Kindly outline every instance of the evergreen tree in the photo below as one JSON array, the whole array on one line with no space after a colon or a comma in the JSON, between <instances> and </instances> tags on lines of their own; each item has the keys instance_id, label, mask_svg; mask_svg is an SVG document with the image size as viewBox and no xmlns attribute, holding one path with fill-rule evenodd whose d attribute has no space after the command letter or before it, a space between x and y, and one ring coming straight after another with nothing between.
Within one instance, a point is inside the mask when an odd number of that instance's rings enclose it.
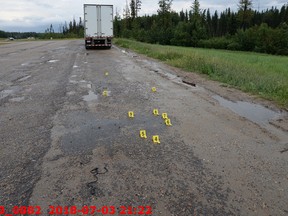
<instances>
[{"instance_id":1,"label":"evergreen tree","mask_svg":"<svg viewBox=\"0 0 288 216\"><path fill-rule=\"evenodd\" d=\"M195 19L199 19L200 17L200 12L201 14L200 8L200 4L198 0L194 0L194 2L193 2L191 7L192 11L192 20L193 18Z\"/></svg>"},{"instance_id":2,"label":"evergreen tree","mask_svg":"<svg viewBox=\"0 0 288 216\"><path fill-rule=\"evenodd\" d=\"M123 15L124 19L129 19L130 17L130 13L131 15L130 11L127 1L127 0L126 1L126 5L124 10L123 8Z\"/></svg>"},{"instance_id":3,"label":"evergreen tree","mask_svg":"<svg viewBox=\"0 0 288 216\"><path fill-rule=\"evenodd\" d=\"M218 18L218 14L217 9L214 13L214 15L212 17L212 31L213 37L215 37L219 36L218 33L218 24L219 26Z\"/></svg>"},{"instance_id":4,"label":"evergreen tree","mask_svg":"<svg viewBox=\"0 0 288 216\"><path fill-rule=\"evenodd\" d=\"M75 18L73 18L73 24L71 32L74 33L78 32L77 31L77 26Z\"/></svg>"},{"instance_id":5,"label":"evergreen tree","mask_svg":"<svg viewBox=\"0 0 288 216\"><path fill-rule=\"evenodd\" d=\"M79 16L79 25L78 23L79 27L80 27L84 26L83 25L81 16L80 18Z\"/></svg>"},{"instance_id":6,"label":"evergreen tree","mask_svg":"<svg viewBox=\"0 0 288 216\"><path fill-rule=\"evenodd\" d=\"M231 16L228 22L228 27L229 25L228 29L228 33L231 35L235 35L237 31L237 27L238 28L236 15L235 13L231 13Z\"/></svg>"},{"instance_id":7,"label":"evergreen tree","mask_svg":"<svg viewBox=\"0 0 288 216\"><path fill-rule=\"evenodd\" d=\"M179 14L180 18L180 21L184 22L185 20L185 14L182 8L182 12L181 10Z\"/></svg>"},{"instance_id":8,"label":"evergreen tree","mask_svg":"<svg viewBox=\"0 0 288 216\"><path fill-rule=\"evenodd\" d=\"M134 20L136 16L136 7L135 0L131 0L130 5L131 16L132 20Z\"/></svg>"},{"instance_id":9,"label":"evergreen tree","mask_svg":"<svg viewBox=\"0 0 288 216\"><path fill-rule=\"evenodd\" d=\"M157 3L159 4L158 15L157 24L158 22L158 31L156 35L157 35L158 41L161 44L165 44L169 45L171 40L173 37L173 24L172 20L171 11L172 0L161 0Z\"/></svg>"},{"instance_id":10,"label":"evergreen tree","mask_svg":"<svg viewBox=\"0 0 288 216\"><path fill-rule=\"evenodd\" d=\"M241 28L245 30L247 28L248 28L253 14L252 9L252 1L250 0L240 0L238 6L239 10L238 11L238 17L240 24Z\"/></svg>"},{"instance_id":11,"label":"evergreen tree","mask_svg":"<svg viewBox=\"0 0 288 216\"><path fill-rule=\"evenodd\" d=\"M49 33L54 33L54 29L52 24L51 24L49 29Z\"/></svg>"},{"instance_id":12,"label":"evergreen tree","mask_svg":"<svg viewBox=\"0 0 288 216\"><path fill-rule=\"evenodd\" d=\"M207 33L210 38L212 35L212 21L210 13L210 11L211 10L207 9L206 16L206 23Z\"/></svg>"},{"instance_id":13,"label":"evergreen tree","mask_svg":"<svg viewBox=\"0 0 288 216\"><path fill-rule=\"evenodd\" d=\"M8 37L6 32L1 30L0 31L0 38L4 38Z\"/></svg>"},{"instance_id":14,"label":"evergreen tree","mask_svg":"<svg viewBox=\"0 0 288 216\"><path fill-rule=\"evenodd\" d=\"M285 18L286 14L287 16L288 9L287 11L287 6L283 5L281 8L279 16L280 18L280 23L282 23L287 22L288 23L287 20L288 21L287 19L286 21Z\"/></svg>"},{"instance_id":15,"label":"evergreen tree","mask_svg":"<svg viewBox=\"0 0 288 216\"><path fill-rule=\"evenodd\" d=\"M70 20L69 25L68 32L71 33L73 28L72 20L71 22Z\"/></svg>"},{"instance_id":16,"label":"evergreen tree","mask_svg":"<svg viewBox=\"0 0 288 216\"><path fill-rule=\"evenodd\" d=\"M172 0L159 0L158 4L159 4L158 14L163 14L167 13L171 11Z\"/></svg>"}]
</instances>

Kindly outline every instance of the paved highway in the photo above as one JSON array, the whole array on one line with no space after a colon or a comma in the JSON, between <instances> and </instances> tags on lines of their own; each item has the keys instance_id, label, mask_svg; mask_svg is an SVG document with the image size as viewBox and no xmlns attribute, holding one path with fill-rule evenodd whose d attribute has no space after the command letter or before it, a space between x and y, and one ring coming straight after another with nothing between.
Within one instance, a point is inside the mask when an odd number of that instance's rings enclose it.
<instances>
[{"instance_id":1,"label":"paved highway","mask_svg":"<svg viewBox=\"0 0 288 216\"><path fill-rule=\"evenodd\" d=\"M129 213L129 205L133 214L140 214L143 206L144 215L151 210L153 215L190 215L288 215L288 183L288 152L279 152L288 148L288 131L278 129L270 124L260 125L236 114L229 109L224 107L216 100L220 92L211 92L204 83L194 86L183 83L181 77L177 76L175 69L116 47L109 50L84 50L83 40L68 40L52 41L16 42L0 46L0 205L10 214L14 206L39 206L43 216L57 210L52 207L61 206L57 211L64 215L64 206L70 214L83 215L82 206L88 206L90 213L95 205L99 211L98 215L117 215L121 213ZM161 113L167 113L171 126L166 125ZM72 212L75 205L80 210L77 214ZM132 111L135 117L129 118L128 111ZM102 206L108 206L108 212Z\"/></svg>"}]
</instances>

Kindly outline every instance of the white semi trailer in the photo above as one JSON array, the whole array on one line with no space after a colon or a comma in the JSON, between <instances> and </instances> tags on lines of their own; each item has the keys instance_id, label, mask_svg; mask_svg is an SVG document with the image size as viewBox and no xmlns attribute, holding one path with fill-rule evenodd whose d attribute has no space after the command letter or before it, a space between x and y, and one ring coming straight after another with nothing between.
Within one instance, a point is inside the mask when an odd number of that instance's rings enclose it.
<instances>
[{"instance_id":1,"label":"white semi trailer","mask_svg":"<svg viewBox=\"0 0 288 216\"><path fill-rule=\"evenodd\" d=\"M85 41L85 45L86 49L96 47L104 47L111 48L112 44L113 32L113 5L86 4L84 4L84 23Z\"/></svg>"}]
</instances>

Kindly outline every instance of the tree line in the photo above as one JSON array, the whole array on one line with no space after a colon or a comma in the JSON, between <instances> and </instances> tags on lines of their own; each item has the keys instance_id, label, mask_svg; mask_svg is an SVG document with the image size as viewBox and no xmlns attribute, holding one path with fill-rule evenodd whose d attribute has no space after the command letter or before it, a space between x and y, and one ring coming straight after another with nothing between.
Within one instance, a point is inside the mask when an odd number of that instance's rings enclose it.
<instances>
[{"instance_id":1,"label":"tree line","mask_svg":"<svg viewBox=\"0 0 288 216\"><path fill-rule=\"evenodd\" d=\"M200 6L200 2L197 0L192 1L190 8L177 12L173 11L172 6L173 0L162 0L158 1L159 10L153 15L137 16L141 7L141 1L131 0L129 6L127 5L122 18L117 13L114 19L114 33L116 37L132 38L144 42L167 45L186 46L247 51L253 51L273 54L288 55L288 4L284 5L279 9L275 7L261 11L252 9L253 2L250 0L239 0L237 7L238 11L233 11L229 8L221 12L215 11L212 15L209 9L202 10Z\"/></svg>"},{"instance_id":2,"label":"tree line","mask_svg":"<svg viewBox=\"0 0 288 216\"><path fill-rule=\"evenodd\" d=\"M50 24L50 26L45 29L44 33L28 32L7 32L0 30L0 38L7 38L11 37L17 39L25 39L31 37L41 39L48 39L52 38L56 39L65 38L83 38L84 36L84 25L82 21L82 18L80 17L78 22L77 22L74 17L73 20L68 23L68 25L66 21L64 24L60 24L57 29L54 28L52 24Z\"/></svg>"},{"instance_id":3,"label":"tree line","mask_svg":"<svg viewBox=\"0 0 288 216\"><path fill-rule=\"evenodd\" d=\"M142 42L155 43L166 45L186 46L247 51L252 51L282 55L288 55L288 4L285 4L279 9L275 7L261 11L257 10L252 10L253 0L238 0L238 11L233 11L229 8L221 12L215 11L212 15L209 9L201 9L199 0L192 0L190 8L177 12L173 11L172 6L173 0L159 0L157 14L152 15L138 16L141 9L142 0L130 0L123 11L122 19L117 11L114 20L114 36L135 39ZM0 38L9 38L7 37L22 38L33 37L42 39L59 38L82 38L84 35L84 25L80 16L78 23L75 19L68 23L60 24L56 30L54 28L52 24L46 29L44 33L28 32L8 32L0 31Z\"/></svg>"},{"instance_id":4,"label":"tree line","mask_svg":"<svg viewBox=\"0 0 288 216\"><path fill-rule=\"evenodd\" d=\"M46 29L44 34L42 34L42 38L83 38L84 36L84 25L81 17L79 17L79 21L77 22L74 17L73 20L69 22L69 24L68 25L66 21L64 24L60 24L57 33L55 33L55 31L52 24L51 24L49 28Z\"/></svg>"},{"instance_id":5,"label":"tree line","mask_svg":"<svg viewBox=\"0 0 288 216\"><path fill-rule=\"evenodd\" d=\"M39 35L35 32L7 32L0 30L0 38L8 38L10 37L22 39L23 38L33 37L37 37Z\"/></svg>"}]
</instances>

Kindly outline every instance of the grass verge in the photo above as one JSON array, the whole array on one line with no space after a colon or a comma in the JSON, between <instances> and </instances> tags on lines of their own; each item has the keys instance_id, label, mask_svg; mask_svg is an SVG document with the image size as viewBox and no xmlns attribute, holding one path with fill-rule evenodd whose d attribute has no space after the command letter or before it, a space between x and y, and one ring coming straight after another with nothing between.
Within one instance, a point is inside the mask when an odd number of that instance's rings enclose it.
<instances>
[{"instance_id":1,"label":"grass verge","mask_svg":"<svg viewBox=\"0 0 288 216\"><path fill-rule=\"evenodd\" d=\"M275 102L283 108L288 108L288 57L284 56L275 56L263 54L247 52L242 52L196 48L186 47L166 46L143 43L131 40L118 38L113 40L115 44L120 46L162 61L168 64L191 72L195 72L208 75L211 79L226 83L234 87L261 97Z\"/></svg>"}]
</instances>

